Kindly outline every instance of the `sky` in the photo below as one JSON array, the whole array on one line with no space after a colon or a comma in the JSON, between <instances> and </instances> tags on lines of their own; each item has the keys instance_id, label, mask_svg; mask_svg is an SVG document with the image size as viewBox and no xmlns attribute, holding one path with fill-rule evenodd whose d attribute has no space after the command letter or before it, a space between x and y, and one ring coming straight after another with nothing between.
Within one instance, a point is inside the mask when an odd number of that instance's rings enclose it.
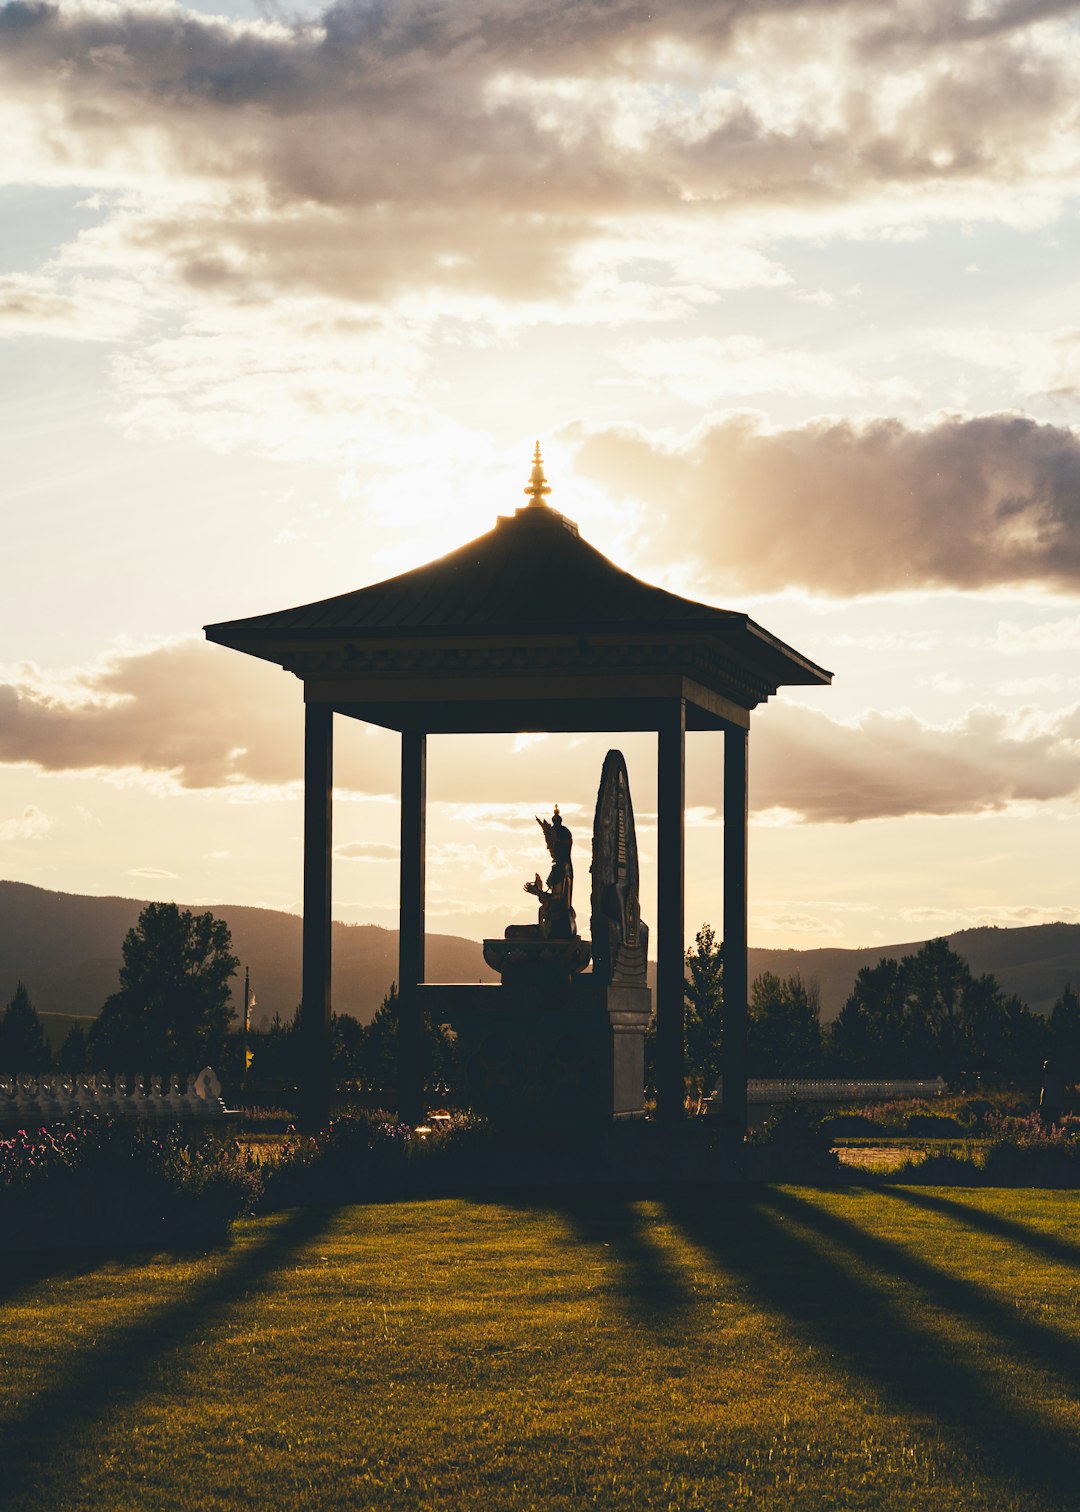
<instances>
[{"instance_id":1,"label":"sky","mask_svg":"<svg viewBox=\"0 0 1080 1512\"><path fill-rule=\"evenodd\" d=\"M751 737L750 943L801 948L908 942L974 925L1080 920L1080 3L1043 0L348 0L332 5L0 2L0 358L4 611L0 625L0 876L68 892L301 908L302 689L289 674L203 641L201 625L320 599L394 574L477 536L519 505L539 437L555 506L622 568L685 595L746 613L835 675L833 687L785 689L752 716ZM575 833L580 900L599 771L609 744L626 753L644 866L643 915L655 919L655 739L605 736L432 737L429 750L428 929L480 938L530 917L520 884L546 865L535 818L557 801ZM345 921L397 925L397 737L337 719L334 914ZM688 737L687 931L721 920L722 737Z\"/></svg>"}]
</instances>

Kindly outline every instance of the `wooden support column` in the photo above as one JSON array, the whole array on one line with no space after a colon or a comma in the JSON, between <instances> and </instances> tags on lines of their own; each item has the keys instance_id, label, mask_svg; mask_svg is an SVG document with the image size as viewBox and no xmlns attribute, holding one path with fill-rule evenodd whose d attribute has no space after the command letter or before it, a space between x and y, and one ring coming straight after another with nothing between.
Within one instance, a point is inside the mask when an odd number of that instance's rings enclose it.
<instances>
[{"instance_id":1,"label":"wooden support column","mask_svg":"<svg viewBox=\"0 0 1080 1512\"><path fill-rule=\"evenodd\" d=\"M305 751L303 924L300 1120L303 1132L316 1133L329 1122L332 1085L330 1020L331 1008L331 891L333 710L329 704L311 703L306 705Z\"/></svg>"},{"instance_id":2,"label":"wooden support column","mask_svg":"<svg viewBox=\"0 0 1080 1512\"><path fill-rule=\"evenodd\" d=\"M424 1116L421 1020L416 988L425 976L425 862L426 840L426 734L403 731L401 753L400 878L398 1036L398 1112L400 1121L414 1125Z\"/></svg>"},{"instance_id":3,"label":"wooden support column","mask_svg":"<svg viewBox=\"0 0 1080 1512\"><path fill-rule=\"evenodd\" d=\"M724 1011L723 1078L722 1111L725 1122L734 1129L745 1131L747 1120L747 1002L748 998L747 897L748 806L747 797L748 759L748 730L728 725L725 729L724 768L723 889Z\"/></svg>"},{"instance_id":4,"label":"wooden support column","mask_svg":"<svg viewBox=\"0 0 1080 1512\"><path fill-rule=\"evenodd\" d=\"M656 1089L658 1118L672 1123L683 1118L685 1089L684 1056L684 873L685 745L686 707L684 699L674 699L663 709L658 725L658 880L656 1040Z\"/></svg>"}]
</instances>

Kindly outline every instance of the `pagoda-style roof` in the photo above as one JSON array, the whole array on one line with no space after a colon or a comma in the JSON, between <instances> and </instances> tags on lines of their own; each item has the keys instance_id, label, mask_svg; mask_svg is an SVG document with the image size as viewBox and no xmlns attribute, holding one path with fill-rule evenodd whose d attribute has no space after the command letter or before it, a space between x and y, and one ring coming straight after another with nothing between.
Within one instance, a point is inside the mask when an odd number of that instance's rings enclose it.
<instances>
[{"instance_id":1,"label":"pagoda-style roof","mask_svg":"<svg viewBox=\"0 0 1080 1512\"><path fill-rule=\"evenodd\" d=\"M580 536L576 525L545 504L547 487L537 455L527 504L466 545L417 569L330 599L206 627L207 639L283 666L304 679L307 697L392 728L457 729L613 729L656 728L652 705L658 697L687 696L690 727L746 722L748 711L785 684L828 684L832 676L744 615L680 597L621 570Z\"/></svg>"}]
</instances>

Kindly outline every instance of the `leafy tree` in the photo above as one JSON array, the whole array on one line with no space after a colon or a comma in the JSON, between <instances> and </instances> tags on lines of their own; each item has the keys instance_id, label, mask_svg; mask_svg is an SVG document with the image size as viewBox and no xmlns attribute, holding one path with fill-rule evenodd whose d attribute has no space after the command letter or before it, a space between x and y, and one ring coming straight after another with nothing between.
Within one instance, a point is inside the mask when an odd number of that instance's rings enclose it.
<instances>
[{"instance_id":1,"label":"leafy tree","mask_svg":"<svg viewBox=\"0 0 1080 1512\"><path fill-rule=\"evenodd\" d=\"M249 1043L253 1058L244 1080L244 1090L257 1093L273 1092L278 1093L295 1091L300 1060L299 1035L300 1008L298 1005L289 1021L283 1021L279 1013L275 1013L267 1028L252 1032Z\"/></svg>"},{"instance_id":2,"label":"leafy tree","mask_svg":"<svg viewBox=\"0 0 1080 1512\"><path fill-rule=\"evenodd\" d=\"M771 973L765 973L754 980L750 995L748 1022L748 1067L750 1075L762 1077L811 1077L819 1070L822 1048L820 1018L820 1000L816 984L806 985L799 976L782 979Z\"/></svg>"},{"instance_id":3,"label":"leafy tree","mask_svg":"<svg viewBox=\"0 0 1080 1512\"><path fill-rule=\"evenodd\" d=\"M858 973L852 991L829 1031L826 1044L827 1059L831 1069L841 1074L856 1076L883 1076L903 1074L907 1059L905 1021L905 973L900 962L886 956L873 967L864 967Z\"/></svg>"},{"instance_id":4,"label":"leafy tree","mask_svg":"<svg viewBox=\"0 0 1080 1512\"><path fill-rule=\"evenodd\" d=\"M79 1023L73 1023L60 1047L57 1057L58 1069L65 1072L80 1072L87 1068L87 1039Z\"/></svg>"},{"instance_id":5,"label":"leafy tree","mask_svg":"<svg viewBox=\"0 0 1080 1512\"><path fill-rule=\"evenodd\" d=\"M398 1082L397 1044L398 1040L398 996L396 983L392 983L388 994L368 1025L364 1026L361 1039L354 1049L351 1062L358 1069L355 1077L367 1090L386 1095L391 1104L396 1103ZM459 1085L460 1075L455 1043L440 1025L433 1023L430 1013L421 1013L420 1038L421 1077L429 1095Z\"/></svg>"},{"instance_id":6,"label":"leafy tree","mask_svg":"<svg viewBox=\"0 0 1080 1512\"><path fill-rule=\"evenodd\" d=\"M1049 1051L1067 1082L1074 1082L1080 1075L1080 999L1070 984L1066 984L1061 995L1054 1004L1049 1019Z\"/></svg>"},{"instance_id":7,"label":"leafy tree","mask_svg":"<svg viewBox=\"0 0 1080 1512\"><path fill-rule=\"evenodd\" d=\"M353 1063L358 1073L356 1078L366 1090L384 1094L391 1100L396 1099L397 1079L397 1059L398 997L396 983L391 983L389 992L365 1029L361 1043Z\"/></svg>"},{"instance_id":8,"label":"leafy tree","mask_svg":"<svg viewBox=\"0 0 1080 1512\"><path fill-rule=\"evenodd\" d=\"M21 979L0 1020L0 1065L7 1073L38 1072L47 1070L51 1065L51 1055L41 1022L32 1004L26 988Z\"/></svg>"},{"instance_id":9,"label":"leafy tree","mask_svg":"<svg viewBox=\"0 0 1080 1512\"><path fill-rule=\"evenodd\" d=\"M221 1065L232 1011L229 1005L229 982L238 967L227 925L208 912L196 915L171 903L150 903L123 941L119 990L108 999L89 1036L89 1052L92 1063L107 1070L188 1075L207 1063Z\"/></svg>"},{"instance_id":10,"label":"leafy tree","mask_svg":"<svg viewBox=\"0 0 1080 1512\"><path fill-rule=\"evenodd\" d=\"M1004 1002L1003 1010L1006 1026L1005 1055L996 1070L999 1079L1015 1084L1030 1086L1037 1082L1040 1068L1048 1049L1048 1025L1044 1018L1034 1013L1015 994Z\"/></svg>"},{"instance_id":11,"label":"leafy tree","mask_svg":"<svg viewBox=\"0 0 1080 1512\"><path fill-rule=\"evenodd\" d=\"M684 1044L686 1073L691 1083L700 1091L712 1091L723 1068L723 946L710 925L704 923L695 936L695 948L685 951L684 1004Z\"/></svg>"},{"instance_id":12,"label":"leafy tree","mask_svg":"<svg viewBox=\"0 0 1080 1512\"><path fill-rule=\"evenodd\" d=\"M334 1083L340 1088L345 1083L356 1083L362 1091L374 1093L393 1107L397 1097L397 988L394 982L370 1023L364 1025L347 1013L330 1017ZM277 1014L268 1030L251 1035L253 1057L245 1088L253 1092L294 1092L299 1061L300 1007L286 1023ZM422 1075L430 1096L443 1087L453 1087L458 1081L456 1049L450 1037L424 1013L421 1022Z\"/></svg>"},{"instance_id":13,"label":"leafy tree","mask_svg":"<svg viewBox=\"0 0 1080 1512\"><path fill-rule=\"evenodd\" d=\"M966 962L940 938L898 961L887 958L859 972L854 988L827 1036L827 1060L831 1071L844 1075L883 1077L940 1075L954 1082L963 1071L977 1071L1003 1081L1028 1081L1037 1069L1045 1038L1044 1024L1016 997L1006 998L993 975L973 977Z\"/></svg>"},{"instance_id":14,"label":"leafy tree","mask_svg":"<svg viewBox=\"0 0 1080 1512\"><path fill-rule=\"evenodd\" d=\"M970 978L964 988L961 1017L961 1070L977 1072L998 1081L1027 1083L1034 1079L1043 1056L1047 1025L1016 996L1006 998L993 975Z\"/></svg>"},{"instance_id":15,"label":"leafy tree","mask_svg":"<svg viewBox=\"0 0 1080 1512\"><path fill-rule=\"evenodd\" d=\"M333 1014L331 1028L334 1077L339 1084L345 1081L363 1082L365 1073L365 1063L364 1052L367 1035L366 1026L350 1014Z\"/></svg>"},{"instance_id":16,"label":"leafy tree","mask_svg":"<svg viewBox=\"0 0 1080 1512\"><path fill-rule=\"evenodd\" d=\"M915 1075L942 1075L947 1080L954 1080L961 1067L964 1032L965 1002L972 985L971 972L965 961L948 944L944 937L927 942L915 955L903 958L906 977L905 1021L908 1061Z\"/></svg>"}]
</instances>

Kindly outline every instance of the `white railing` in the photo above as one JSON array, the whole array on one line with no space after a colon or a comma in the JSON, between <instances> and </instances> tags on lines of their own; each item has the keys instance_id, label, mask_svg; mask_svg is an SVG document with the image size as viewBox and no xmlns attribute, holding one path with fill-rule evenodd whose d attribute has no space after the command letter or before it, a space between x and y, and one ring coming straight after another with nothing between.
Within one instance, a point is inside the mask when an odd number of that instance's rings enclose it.
<instances>
[{"instance_id":1,"label":"white railing","mask_svg":"<svg viewBox=\"0 0 1080 1512\"><path fill-rule=\"evenodd\" d=\"M747 1081L747 1100L750 1104L818 1101L855 1102L887 1101L896 1098L935 1098L943 1096L948 1088L940 1076L933 1080L865 1080L843 1079L819 1080L787 1079L755 1079ZM719 1100L722 1094L723 1082L721 1077L709 1101Z\"/></svg>"},{"instance_id":2,"label":"white railing","mask_svg":"<svg viewBox=\"0 0 1080 1512\"><path fill-rule=\"evenodd\" d=\"M70 1073L18 1074L0 1075L0 1120L6 1123L14 1118L44 1123L69 1119L91 1112L111 1116L168 1121L220 1119L227 1116L219 1082L212 1069L206 1068L187 1079L186 1089L181 1089L179 1077L174 1074L164 1087L162 1076L111 1077L101 1074Z\"/></svg>"}]
</instances>

